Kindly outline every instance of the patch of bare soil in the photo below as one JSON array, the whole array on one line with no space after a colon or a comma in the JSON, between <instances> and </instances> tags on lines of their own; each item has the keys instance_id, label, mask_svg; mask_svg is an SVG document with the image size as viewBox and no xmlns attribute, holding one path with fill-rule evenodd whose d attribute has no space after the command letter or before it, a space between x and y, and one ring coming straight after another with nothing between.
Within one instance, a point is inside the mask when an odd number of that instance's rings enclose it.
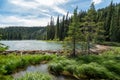
<instances>
[{"instance_id":1,"label":"patch of bare soil","mask_svg":"<svg viewBox=\"0 0 120 80\"><path fill-rule=\"evenodd\" d=\"M101 45L97 45L99 44L95 45L95 47L90 49L91 52L94 53L98 54L99 53L109 50L111 48L109 46Z\"/></svg>"}]
</instances>

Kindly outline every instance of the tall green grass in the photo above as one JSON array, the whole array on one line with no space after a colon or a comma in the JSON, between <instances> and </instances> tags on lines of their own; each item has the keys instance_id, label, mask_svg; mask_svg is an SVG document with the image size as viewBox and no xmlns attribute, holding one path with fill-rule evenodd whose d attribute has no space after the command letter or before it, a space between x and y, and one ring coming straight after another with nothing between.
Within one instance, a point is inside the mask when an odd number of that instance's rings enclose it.
<instances>
[{"instance_id":1,"label":"tall green grass","mask_svg":"<svg viewBox=\"0 0 120 80\"><path fill-rule=\"evenodd\" d=\"M13 80L13 78L9 75L1 75L0 73L0 80Z\"/></svg>"},{"instance_id":2,"label":"tall green grass","mask_svg":"<svg viewBox=\"0 0 120 80\"><path fill-rule=\"evenodd\" d=\"M4 51L8 49L8 46L4 45L5 44L0 43L0 52Z\"/></svg>"},{"instance_id":3,"label":"tall green grass","mask_svg":"<svg viewBox=\"0 0 120 80\"><path fill-rule=\"evenodd\" d=\"M24 55L20 56L22 55L9 54L7 55L0 55L0 61L1 59L0 64L0 74L6 75L14 73L16 70L20 68L24 68L28 66L28 65L35 64L39 64L43 61L49 61L56 57L56 55L42 55L38 54L32 55L26 54L28 55Z\"/></svg>"},{"instance_id":4,"label":"tall green grass","mask_svg":"<svg viewBox=\"0 0 120 80\"><path fill-rule=\"evenodd\" d=\"M62 58L58 59L49 65L49 70L52 72L50 73L60 74L64 72L68 72L69 73L73 76L79 79L118 79L116 80L120 79L120 47L113 47L113 49L100 54L101 55L84 55L78 56L78 57L73 59L67 58Z\"/></svg>"},{"instance_id":5,"label":"tall green grass","mask_svg":"<svg viewBox=\"0 0 120 80\"><path fill-rule=\"evenodd\" d=\"M47 74L45 74L38 72L34 72L32 73L28 73L24 76L18 79L14 79L17 80L52 80L51 76Z\"/></svg>"},{"instance_id":6,"label":"tall green grass","mask_svg":"<svg viewBox=\"0 0 120 80\"><path fill-rule=\"evenodd\" d=\"M114 80L112 79L119 80L120 78L120 47L112 47L114 48L110 50L105 52L98 55L92 55L94 54L88 55L82 55L75 58L69 58L65 56L48 55L44 55L36 54L32 55L28 54L24 55L17 55L13 54L5 55L0 55L0 79L5 79L3 80L11 79L11 76L10 78L9 74L14 73L17 69L22 68L24 68L28 66L28 65L35 64L39 64L43 61L49 61L49 66L48 68L50 72L56 75L67 75L75 77L77 79L105 79ZM45 75L42 75L38 73L29 73L24 77L19 79L22 80L39 80L41 79L38 79L43 77L43 80L47 80L48 79L44 79Z\"/></svg>"}]
</instances>

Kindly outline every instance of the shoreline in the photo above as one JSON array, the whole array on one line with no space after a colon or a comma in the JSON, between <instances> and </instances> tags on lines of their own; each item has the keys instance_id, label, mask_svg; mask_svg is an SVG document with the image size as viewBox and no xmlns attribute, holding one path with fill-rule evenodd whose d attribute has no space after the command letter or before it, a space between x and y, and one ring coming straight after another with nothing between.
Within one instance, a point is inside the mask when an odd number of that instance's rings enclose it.
<instances>
[{"instance_id":1,"label":"shoreline","mask_svg":"<svg viewBox=\"0 0 120 80\"><path fill-rule=\"evenodd\" d=\"M9 50L7 51L1 51L0 54L7 55L8 54L15 53L17 55L18 54L22 54L20 55L25 54L61 54L65 52L62 50ZM94 54L98 54L108 50L110 50L110 46L100 45L96 44L98 45L95 45L95 47L90 49L90 52Z\"/></svg>"},{"instance_id":2,"label":"shoreline","mask_svg":"<svg viewBox=\"0 0 120 80\"><path fill-rule=\"evenodd\" d=\"M90 49L91 52L95 54L98 54L111 49L111 47L109 46L97 44L96 46L95 44L95 47Z\"/></svg>"},{"instance_id":3,"label":"shoreline","mask_svg":"<svg viewBox=\"0 0 120 80\"><path fill-rule=\"evenodd\" d=\"M20 55L25 54L62 54L64 52L61 50L54 51L52 50L9 50L11 51L6 51L0 52L0 54L7 55L7 54L11 54L15 53L17 55L18 54L22 54Z\"/></svg>"}]
</instances>

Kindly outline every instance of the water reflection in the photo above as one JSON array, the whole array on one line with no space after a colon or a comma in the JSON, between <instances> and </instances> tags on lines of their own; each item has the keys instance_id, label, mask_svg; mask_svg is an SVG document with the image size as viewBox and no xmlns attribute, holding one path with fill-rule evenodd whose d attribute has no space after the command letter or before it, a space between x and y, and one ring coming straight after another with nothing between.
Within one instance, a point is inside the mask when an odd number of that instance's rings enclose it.
<instances>
[{"instance_id":1,"label":"water reflection","mask_svg":"<svg viewBox=\"0 0 120 80\"><path fill-rule=\"evenodd\" d=\"M62 49L62 44L57 42L49 42L45 41L33 40L15 40L11 41L0 41L0 43L2 43L10 47L9 48L8 50L58 50Z\"/></svg>"},{"instance_id":2,"label":"water reflection","mask_svg":"<svg viewBox=\"0 0 120 80\"><path fill-rule=\"evenodd\" d=\"M42 73L48 74L52 76L52 80L77 80L69 77L65 77L60 75L61 76L56 76L56 77L52 75L48 72L48 64L41 64L39 65L32 65L27 67L26 70L25 70L12 74L13 78L16 79L21 77L25 75L26 73L31 72L38 72L38 71Z\"/></svg>"}]
</instances>

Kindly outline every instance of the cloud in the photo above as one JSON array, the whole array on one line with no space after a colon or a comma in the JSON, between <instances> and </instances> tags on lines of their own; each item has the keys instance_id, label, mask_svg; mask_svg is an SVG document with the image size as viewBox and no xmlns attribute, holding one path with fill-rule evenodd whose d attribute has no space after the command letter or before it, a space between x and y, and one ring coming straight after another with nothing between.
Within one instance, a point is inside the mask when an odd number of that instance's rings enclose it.
<instances>
[{"instance_id":1,"label":"cloud","mask_svg":"<svg viewBox=\"0 0 120 80\"><path fill-rule=\"evenodd\" d=\"M63 14L63 16L66 12L67 14L67 11L59 7L58 6L62 4L62 5L68 2L68 0L33 0L29 1L21 0L10 0L9 2L12 4L22 8L25 8L29 10L30 9L35 9L40 10L38 9L45 11L46 9L50 9L54 11L55 12L60 13L58 14Z\"/></svg>"},{"instance_id":2,"label":"cloud","mask_svg":"<svg viewBox=\"0 0 120 80\"><path fill-rule=\"evenodd\" d=\"M50 17L53 16L54 16L54 21L56 21L56 19L59 14L60 18L62 18L62 16L67 14L68 10L69 12L69 16L71 16L75 7L78 6L79 10L86 10L88 9L91 2L95 2L93 3L98 4L102 2L104 0L4 0L4 1L3 5L1 2L0 9L0 27L1 25L6 26L17 26L15 25L20 26L18 25L23 26L43 26L47 25L50 20ZM107 1L109 0L105 0Z\"/></svg>"},{"instance_id":3,"label":"cloud","mask_svg":"<svg viewBox=\"0 0 120 80\"><path fill-rule=\"evenodd\" d=\"M54 5L53 10L61 14L66 15L67 13L67 11L56 6L55 7Z\"/></svg>"},{"instance_id":4,"label":"cloud","mask_svg":"<svg viewBox=\"0 0 120 80\"><path fill-rule=\"evenodd\" d=\"M91 1L95 3L93 4L99 4L103 1L101 0L93 0Z\"/></svg>"},{"instance_id":5,"label":"cloud","mask_svg":"<svg viewBox=\"0 0 120 80\"><path fill-rule=\"evenodd\" d=\"M4 6L3 9L0 10L1 13L3 10L4 14L1 14L0 12L0 27L1 25L4 26L46 26L50 20L50 17L53 16L54 16L55 20L54 18L55 21L58 15L66 15L67 13L66 9L63 8L63 5L67 3L68 3L69 0L7 0L7 5L2 5Z\"/></svg>"},{"instance_id":6,"label":"cloud","mask_svg":"<svg viewBox=\"0 0 120 80\"><path fill-rule=\"evenodd\" d=\"M39 5L34 1L28 1L30 2L23 0L10 0L9 2L14 5L21 7L30 9L31 8L35 8Z\"/></svg>"},{"instance_id":7,"label":"cloud","mask_svg":"<svg viewBox=\"0 0 120 80\"><path fill-rule=\"evenodd\" d=\"M34 19L30 19L29 17L25 17L23 18L23 17L22 18L18 16L2 16L2 15L0 15L1 20L0 21L1 24L0 25L1 27L4 27L4 26L28 26L29 28L30 26L39 26L42 25L42 26L46 26L49 20L49 18L34 18ZM28 25L29 25L29 26Z\"/></svg>"}]
</instances>

